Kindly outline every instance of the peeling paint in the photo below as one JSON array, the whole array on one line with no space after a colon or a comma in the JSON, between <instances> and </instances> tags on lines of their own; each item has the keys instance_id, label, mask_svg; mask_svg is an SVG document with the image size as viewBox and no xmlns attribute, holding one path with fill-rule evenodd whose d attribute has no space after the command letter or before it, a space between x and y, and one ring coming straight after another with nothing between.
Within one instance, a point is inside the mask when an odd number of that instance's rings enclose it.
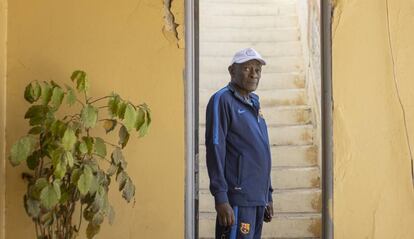
<instances>
[{"instance_id":1,"label":"peeling paint","mask_svg":"<svg viewBox=\"0 0 414 239\"><path fill-rule=\"evenodd\" d=\"M173 7L174 2L178 2L177 1L171 0L163 0L164 14L164 25L162 29L163 34L166 39L172 44L176 44L178 48L184 48L184 43L183 34L184 30L183 27L183 23L179 23L176 18L177 18L176 14L178 13L176 8Z\"/></svg>"}]
</instances>

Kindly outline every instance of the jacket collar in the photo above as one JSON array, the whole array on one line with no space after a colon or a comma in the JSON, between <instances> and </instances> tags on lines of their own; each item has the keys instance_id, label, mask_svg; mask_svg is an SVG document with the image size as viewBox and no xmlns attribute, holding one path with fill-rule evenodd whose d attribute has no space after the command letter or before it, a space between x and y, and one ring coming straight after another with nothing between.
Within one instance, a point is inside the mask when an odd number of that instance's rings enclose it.
<instances>
[{"instance_id":1,"label":"jacket collar","mask_svg":"<svg viewBox=\"0 0 414 239\"><path fill-rule=\"evenodd\" d=\"M244 103L249 105L252 106L253 106L253 104L252 99L256 97L251 93L250 92L247 98L240 95L235 88L231 82L230 82L227 87L233 94L235 97Z\"/></svg>"}]
</instances>

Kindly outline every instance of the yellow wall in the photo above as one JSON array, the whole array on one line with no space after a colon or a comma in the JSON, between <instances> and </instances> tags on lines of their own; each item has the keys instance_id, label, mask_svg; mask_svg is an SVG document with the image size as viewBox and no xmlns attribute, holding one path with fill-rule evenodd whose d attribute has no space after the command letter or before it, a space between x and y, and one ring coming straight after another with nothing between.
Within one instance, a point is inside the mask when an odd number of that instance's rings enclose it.
<instances>
[{"instance_id":1,"label":"yellow wall","mask_svg":"<svg viewBox=\"0 0 414 239\"><path fill-rule=\"evenodd\" d=\"M4 0L0 0L0 238L4 238L4 223L5 215L4 211L5 207L5 121L6 109L5 105L6 99L6 61L7 63L6 54L6 46L7 30L6 32L7 24L7 2Z\"/></svg>"},{"instance_id":2,"label":"yellow wall","mask_svg":"<svg viewBox=\"0 0 414 239\"><path fill-rule=\"evenodd\" d=\"M117 215L113 226L106 225L97 238L184 238L184 91L183 87L184 53L182 46L183 26L178 26L180 41L175 40L175 33L171 34L171 22L163 18L170 8L164 9L163 1L147 0L102 1L96 0L73 0L67 1L45 0L28 1L24 0L8 1L8 24L7 130L6 141L8 147L27 131L27 122L22 118L28 105L22 96L25 85L32 80L52 80L69 83L69 76L74 69L83 69L88 72L92 87L91 95L100 96L114 91L134 102L146 102L152 108L153 122L149 136L139 140L135 136L131 139L125 153L129 162L128 170L136 185L136 205L126 204L118 193L113 193L112 198ZM24 211L22 201L25 188L19 173L22 168L12 168L7 162L6 213L6 239L13 239L33 238L34 228ZM183 0L174 0L171 11L177 23L183 23L184 9ZM85 238L83 233L80 238Z\"/></svg>"},{"instance_id":3,"label":"yellow wall","mask_svg":"<svg viewBox=\"0 0 414 239\"><path fill-rule=\"evenodd\" d=\"M414 151L414 69L413 65L414 53L414 33L411 26L414 21L414 2L407 0L388 0L390 31L387 26L387 0L336 0L335 5L333 27L333 68L334 130L334 219L335 239L414 239L414 197L409 148L406 136L408 134L410 142L410 148ZM403 110L407 124L405 126Z\"/></svg>"}]
</instances>

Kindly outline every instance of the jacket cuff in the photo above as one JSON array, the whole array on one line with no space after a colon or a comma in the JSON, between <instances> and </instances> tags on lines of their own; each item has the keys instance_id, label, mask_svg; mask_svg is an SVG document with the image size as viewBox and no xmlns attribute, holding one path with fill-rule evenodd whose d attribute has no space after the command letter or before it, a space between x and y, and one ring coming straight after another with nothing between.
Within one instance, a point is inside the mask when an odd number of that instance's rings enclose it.
<instances>
[{"instance_id":1,"label":"jacket cuff","mask_svg":"<svg viewBox=\"0 0 414 239\"><path fill-rule=\"evenodd\" d=\"M215 204L220 204L229 202L228 201L228 199L227 192L218 192L214 195L215 199Z\"/></svg>"},{"instance_id":2,"label":"jacket cuff","mask_svg":"<svg viewBox=\"0 0 414 239\"><path fill-rule=\"evenodd\" d=\"M273 202L272 194L274 190L273 189L270 185L268 195L268 202Z\"/></svg>"}]
</instances>

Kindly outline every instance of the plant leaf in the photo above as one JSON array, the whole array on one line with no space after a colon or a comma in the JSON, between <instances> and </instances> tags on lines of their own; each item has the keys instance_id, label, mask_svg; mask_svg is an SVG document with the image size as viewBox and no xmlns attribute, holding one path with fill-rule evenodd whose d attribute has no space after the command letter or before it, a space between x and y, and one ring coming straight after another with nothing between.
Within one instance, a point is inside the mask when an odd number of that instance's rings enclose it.
<instances>
[{"instance_id":1,"label":"plant leaf","mask_svg":"<svg viewBox=\"0 0 414 239\"><path fill-rule=\"evenodd\" d=\"M82 91L86 93L88 91L89 87L89 83L87 79L87 76L85 72L80 70L77 70L72 73L71 79L74 83L76 81L77 86L76 87L79 92L83 92Z\"/></svg>"},{"instance_id":2,"label":"plant leaf","mask_svg":"<svg viewBox=\"0 0 414 239\"><path fill-rule=\"evenodd\" d=\"M64 149L64 150L68 151L72 151L77 140L77 138L74 131L70 128L67 128L63 136L62 141L62 145Z\"/></svg>"},{"instance_id":3,"label":"plant leaf","mask_svg":"<svg viewBox=\"0 0 414 239\"><path fill-rule=\"evenodd\" d=\"M41 97L42 103L43 105L47 105L49 102L51 98L52 94L52 87L46 82L44 82L41 88Z\"/></svg>"},{"instance_id":4,"label":"plant leaf","mask_svg":"<svg viewBox=\"0 0 414 239\"><path fill-rule=\"evenodd\" d=\"M108 133L113 130L116 126L117 125L117 121L115 120L104 120L103 126L106 132L107 133Z\"/></svg>"},{"instance_id":5,"label":"plant leaf","mask_svg":"<svg viewBox=\"0 0 414 239\"><path fill-rule=\"evenodd\" d=\"M119 144L124 148L128 142L130 135L128 132L128 131L125 126L122 126L119 131L119 139L118 144Z\"/></svg>"},{"instance_id":6,"label":"plant leaf","mask_svg":"<svg viewBox=\"0 0 414 239\"><path fill-rule=\"evenodd\" d=\"M127 162L126 162L121 150L118 146L113 152L111 156L113 164L122 166L121 167L121 168L126 169L127 165Z\"/></svg>"},{"instance_id":7,"label":"plant leaf","mask_svg":"<svg viewBox=\"0 0 414 239\"><path fill-rule=\"evenodd\" d=\"M94 223L90 222L89 223L86 230L87 237L88 239L92 239L95 235L97 235L100 229L100 225L92 224Z\"/></svg>"},{"instance_id":8,"label":"plant leaf","mask_svg":"<svg viewBox=\"0 0 414 239\"><path fill-rule=\"evenodd\" d=\"M92 137L88 137L86 136L82 138L85 143L85 146L86 144L88 154L92 154L92 153L94 149L94 139Z\"/></svg>"},{"instance_id":9,"label":"plant leaf","mask_svg":"<svg viewBox=\"0 0 414 239\"><path fill-rule=\"evenodd\" d=\"M86 105L82 110L81 115L81 119L83 124L85 128L93 128L95 125L97 121L98 117L98 109L91 105Z\"/></svg>"},{"instance_id":10,"label":"plant leaf","mask_svg":"<svg viewBox=\"0 0 414 239\"><path fill-rule=\"evenodd\" d=\"M40 199L41 203L45 208L50 209L54 207L59 201L60 197L60 189L58 185L54 183L52 184L54 185L49 185L43 188L40 194Z\"/></svg>"},{"instance_id":11,"label":"plant leaf","mask_svg":"<svg viewBox=\"0 0 414 239\"><path fill-rule=\"evenodd\" d=\"M119 185L119 191L122 191L124 188L126 184L129 179L129 178L128 174L124 171L122 171L117 175L116 180L118 181Z\"/></svg>"},{"instance_id":12,"label":"plant leaf","mask_svg":"<svg viewBox=\"0 0 414 239\"><path fill-rule=\"evenodd\" d=\"M66 86L67 88L67 92L66 103L70 106L71 106L75 103L77 99L74 89L68 86Z\"/></svg>"},{"instance_id":13,"label":"plant leaf","mask_svg":"<svg viewBox=\"0 0 414 239\"><path fill-rule=\"evenodd\" d=\"M60 87L56 87L54 88L53 89L51 98L50 103L50 104L54 109L58 109L62 102L64 97L64 92Z\"/></svg>"},{"instance_id":14,"label":"plant leaf","mask_svg":"<svg viewBox=\"0 0 414 239\"><path fill-rule=\"evenodd\" d=\"M66 162L62 162L62 160L58 160L60 161L56 161L58 162L54 164L54 176L58 179L62 179L66 173Z\"/></svg>"},{"instance_id":15,"label":"plant leaf","mask_svg":"<svg viewBox=\"0 0 414 239\"><path fill-rule=\"evenodd\" d=\"M125 200L129 203L134 196L135 194L135 187L130 179L131 178L128 178L126 183L123 189L122 196Z\"/></svg>"},{"instance_id":16,"label":"plant leaf","mask_svg":"<svg viewBox=\"0 0 414 239\"><path fill-rule=\"evenodd\" d=\"M39 126L37 126L32 128L31 128L28 133L29 134L36 135L40 134L43 130L43 127Z\"/></svg>"},{"instance_id":17,"label":"plant leaf","mask_svg":"<svg viewBox=\"0 0 414 239\"><path fill-rule=\"evenodd\" d=\"M77 181L77 186L79 190L82 195L86 195L91 187L93 175L91 170L89 167L85 167L83 170L83 172L79 178L78 183Z\"/></svg>"},{"instance_id":18,"label":"plant leaf","mask_svg":"<svg viewBox=\"0 0 414 239\"><path fill-rule=\"evenodd\" d=\"M25 136L17 141L12 147L11 150L11 154L9 158L10 161L13 166L17 166L18 165L23 161L27 160L28 157L33 153L36 141L32 136Z\"/></svg>"},{"instance_id":19,"label":"plant leaf","mask_svg":"<svg viewBox=\"0 0 414 239\"><path fill-rule=\"evenodd\" d=\"M103 139L99 137L96 137L95 140L95 153L99 156L103 158L107 155L107 152L106 145Z\"/></svg>"},{"instance_id":20,"label":"plant leaf","mask_svg":"<svg viewBox=\"0 0 414 239\"><path fill-rule=\"evenodd\" d=\"M118 109L117 114L120 119L124 119L124 115L126 110L127 104L123 102L120 102L118 105Z\"/></svg>"},{"instance_id":21,"label":"plant leaf","mask_svg":"<svg viewBox=\"0 0 414 239\"><path fill-rule=\"evenodd\" d=\"M43 123L47 114L49 110L47 106L43 105L34 105L30 107L25 114L24 118L26 119L30 119L30 125L38 125Z\"/></svg>"},{"instance_id":22,"label":"plant leaf","mask_svg":"<svg viewBox=\"0 0 414 239\"><path fill-rule=\"evenodd\" d=\"M116 117L118 114L118 107L121 99L120 99L119 95L115 94L114 93L110 99L109 98L108 105L108 110L110 114L112 117Z\"/></svg>"},{"instance_id":23,"label":"plant leaf","mask_svg":"<svg viewBox=\"0 0 414 239\"><path fill-rule=\"evenodd\" d=\"M132 131L136 123L137 119L137 113L134 107L134 106L129 103L128 103L125 110L123 123L126 128L128 132Z\"/></svg>"},{"instance_id":24,"label":"plant leaf","mask_svg":"<svg viewBox=\"0 0 414 239\"><path fill-rule=\"evenodd\" d=\"M35 151L28 157L26 162L29 169L33 170L39 165L40 159L41 154L40 151Z\"/></svg>"},{"instance_id":25,"label":"plant leaf","mask_svg":"<svg viewBox=\"0 0 414 239\"><path fill-rule=\"evenodd\" d=\"M64 156L67 163L70 168L72 168L74 165L74 160L73 156L71 152L67 151Z\"/></svg>"},{"instance_id":26,"label":"plant leaf","mask_svg":"<svg viewBox=\"0 0 414 239\"><path fill-rule=\"evenodd\" d=\"M113 225L115 218L115 212L112 206L109 206L108 213L108 221L110 225Z\"/></svg>"},{"instance_id":27,"label":"plant leaf","mask_svg":"<svg viewBox=\"0 0 414 239\"><path fill-rule=\"evenodd\" d=\"M88 148L85 142L81 142L79 145L79 150L81 154L86 154L88 152Z\"/></svg>"},{"instance_id":28,"label":"plant leaf","mask_svg":"<svg viewBox=\"0 0 414 239\"><path fill-rule=\"evenodd\" d=\"M135 124L135 128L138 132L139 131L141 127L145 122L145 110L143 108L139 107L138 110L137 115L137 119Z\"/></svg>"},{"instance_id":29,"label":"plant leaf","mask_svg":"<svg viewBox=\"0 0 414 239\"><path fill-rule=\"evenodd\" d=\"M26 194L24 197L24 204L26 211L27 214L31 217L36 218L39 216L40 212L40 202L29 197L28 198Z\"/></svg>"},{"instance_id":30,"label":"plant leaf","mask_svg":"<svg viewBox=\"0 0 414 239\"><path fill-rule=\"evenodd\" d=\"M34 82L32 82L26 86L24 94L24 98L30 103L33 103L38 100L41 94L41 88L38 82L36 81Z\"/></svg>"}]
</instances>

